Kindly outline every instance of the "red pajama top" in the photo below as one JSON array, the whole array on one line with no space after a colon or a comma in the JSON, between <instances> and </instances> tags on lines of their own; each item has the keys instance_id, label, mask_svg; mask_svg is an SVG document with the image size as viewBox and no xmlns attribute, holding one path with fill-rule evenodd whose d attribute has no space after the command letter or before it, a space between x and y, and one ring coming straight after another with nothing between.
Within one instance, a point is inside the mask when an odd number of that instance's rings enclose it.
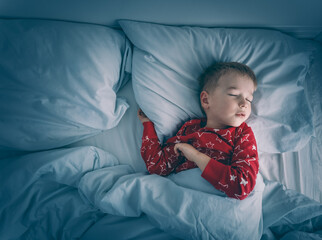
<instances>
[{"instance_id":1,"label":"red pajama top","mask_svg":"<svg viewBox=\"0 0 322 240\"><path fill-rule=\"evenodd\" d=\"M215 129L202 126L206 124L205 119L194 119L185 123L178 132L177 135L167 140L167 142L162 146L159 141L152 122L147 122L143 123L144 128L142 140L141 155L147 167L149 173L166 176L173 172L178 172L197 167L195 163L187 160L182 156L177 157L174 151L174 147L176 143L189 143L199 151L209 156L211 159L202 173L202 177L212 184L215 188L224 192L229 197L240 199L245 199L254 188L259 167L256 141L252 130L246 123L242 123L239 127L233 127L225 129Z\"/></svg>"}]
</instances>

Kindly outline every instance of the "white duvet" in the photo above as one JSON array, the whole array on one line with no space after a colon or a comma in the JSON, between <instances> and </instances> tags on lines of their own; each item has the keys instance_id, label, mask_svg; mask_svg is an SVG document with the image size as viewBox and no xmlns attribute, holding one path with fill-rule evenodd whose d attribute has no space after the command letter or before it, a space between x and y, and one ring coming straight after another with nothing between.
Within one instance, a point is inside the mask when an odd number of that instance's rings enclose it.
<instances>
[{"instance_id":1,"label":"white duvet","mask_svg":"<svg viewBox=\"0 0 322 240\"><path fill-rule=\"evenodd\" d=\"M116 215L130 217L139 217L145 213L154 225L166 232L176 237L186 239L259 239L263 236L271 239L272 231L280 231L270 227L275 225L279 226L282 221L285 233L294 234L300 230L302 234L318 234L312 232L317 231L317 220L322 220L322 208L320 204L292 191L285 191L280 184L267 183L267 188L259 174L255 189L249 197L242 201L228 198L211 187L209 183L201 178L199 169L191 170L165 178L155 175L147 175L143 173L135 173L130 165L120 165L116 157L104 151L94 147L79 147L77 148L61 149L36 153L0 161L0 239L67 239L80 238L90 227L94 223L106 213ZM294 226L291 232L289 225Z\"/></svg>"}]
</instances>

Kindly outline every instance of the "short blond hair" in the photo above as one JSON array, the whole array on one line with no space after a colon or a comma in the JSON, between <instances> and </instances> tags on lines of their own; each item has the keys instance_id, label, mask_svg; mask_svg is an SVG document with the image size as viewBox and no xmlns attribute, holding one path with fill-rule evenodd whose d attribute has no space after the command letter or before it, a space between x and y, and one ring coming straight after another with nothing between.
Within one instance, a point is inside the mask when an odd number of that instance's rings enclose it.
<instances>
[{"instance_id":1,"label":"short blond hair","mask_svg":"<svg viewBox=\"0 0 322 240\"><path fill-rule=\"evenodd\" d=\"M221 76L227 73L232 72L236 72L241 74L242 75L247 75L253 82L256 89L257 85L257 80L255 74L251 68L246 65L242 63L236 62L216 62L216 63L208 67L200 77L199 76L200 91L210 91L216 88L216 87Z\"/></svg>"}]
</instances>

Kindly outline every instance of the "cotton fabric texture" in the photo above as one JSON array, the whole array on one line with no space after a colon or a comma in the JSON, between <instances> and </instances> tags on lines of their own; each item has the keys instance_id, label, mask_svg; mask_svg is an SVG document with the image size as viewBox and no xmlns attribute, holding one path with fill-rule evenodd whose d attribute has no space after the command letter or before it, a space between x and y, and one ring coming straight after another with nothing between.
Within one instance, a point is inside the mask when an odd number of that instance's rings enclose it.
<instances>
[{"instance_id":1,"label":"cotton fabric texture","mask_svg":"<svg viewBox=\"0 0 322 240\"><path fill-rule=\"evenodd\" d=\"M117 91L127 82L131 56L130 44L122 32L111 28L86 24L57 21L35 20L0 20L0 46L1 50L0 69L0 149L9 149L35 151L59 147L99 133L104 130L115 127L129 106L126 101L116 96Z\"/></svg>"},{"instance_id":2,"label":"cotton fabric texture","mask_svg":"<svg viewBox=\"0 0 322 240\"><path fill-rule=\"evenodd\" d=\"M247 122L252 128L256 137L259 151L274 153L278 152L295 151L306 145L313 133L312 114L305 96L304 87L310 66L313 49L310 43L306 41L301 41L274 30L248 29L211 28L169 26L150 23L122 20L120 24L126 35L134 45L132 73L134 91L137 102L149 118L154 122L159 139L163 141L173 136L180 126L188 119L199 118L203 116L199 102L199 88L197 78L207 67L217 61L235 61L244 63L253 69L258 79L258 88L254 95L253 110L251 117Z\"/></svg>"},{"instance_id":3,"label":"cotton fabric texture","mask_svg":"<svg viewBox=\"0 0 322 240\"><path fill-rule=\"evenodd\" d=\"M225 193L228 197L236 198L241 200L246 198L253 189L255 185L259 167L256 142L252 130L246 123L242 123L239 127L233 127L226 129L216 129L204 127L205 119L194 119L185 123L180 129L176 135L168 140L165 145L160 145L152 122L145 122L142 140L141 155L146 164L148 172L160 175L168 175L173 172L178 172L197 167L195 163L188 160L181 156L177 156L174 149L176 143L189 143L199 151L205 154L211 158L201 175L205 179L217 189Z\"/></svg>"}]
</instances>

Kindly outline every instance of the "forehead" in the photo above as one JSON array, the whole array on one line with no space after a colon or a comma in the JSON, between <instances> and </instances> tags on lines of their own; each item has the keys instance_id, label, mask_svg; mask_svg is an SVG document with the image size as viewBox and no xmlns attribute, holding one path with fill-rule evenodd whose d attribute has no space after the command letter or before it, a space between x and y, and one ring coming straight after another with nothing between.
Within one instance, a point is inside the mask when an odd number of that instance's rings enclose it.
<instances>
[{"instance_id":1,"label":"forehead","mask_svg":"<svg viewBox=\"0 0 322 240\"><path fill-rule=\"evenodd\" d=\"M253 80L247 75L241 74L237 72L230 72L225 74L220 77L218 83L218 87L220 87L228 90L229 89L249 90L252 94L255 90L255 86Z\"/></svg>"}]
</instances>

